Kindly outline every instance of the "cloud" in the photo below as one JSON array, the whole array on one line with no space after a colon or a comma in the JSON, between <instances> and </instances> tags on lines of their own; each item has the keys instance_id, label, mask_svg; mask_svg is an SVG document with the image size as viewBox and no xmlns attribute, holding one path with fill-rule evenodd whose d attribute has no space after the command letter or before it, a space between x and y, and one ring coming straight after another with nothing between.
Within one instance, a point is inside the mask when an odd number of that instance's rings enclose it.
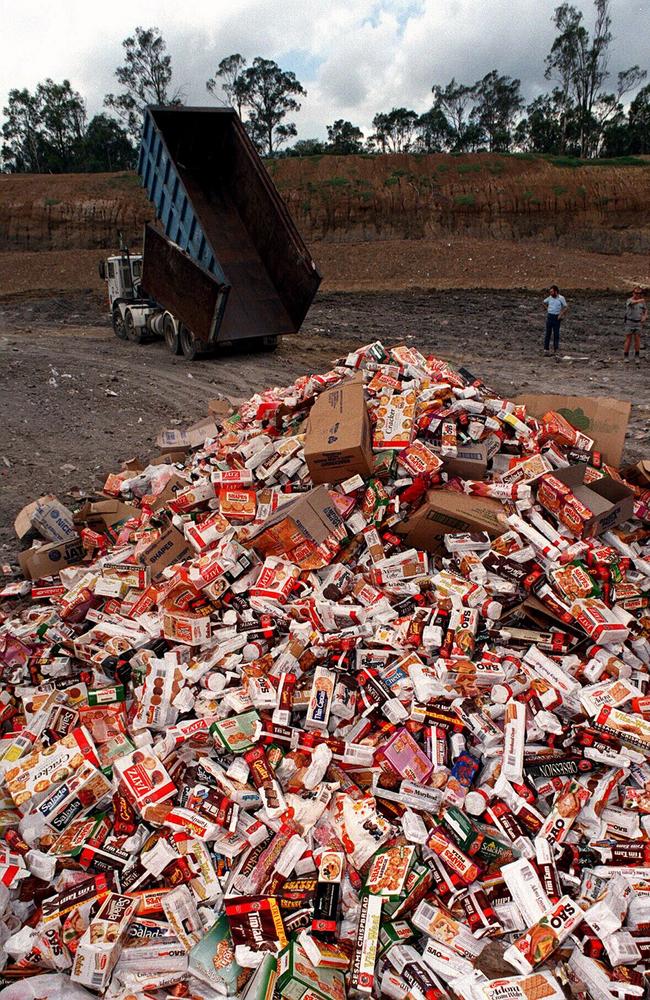
<instances>
[{"instance_id":1,"label":"cloud","mask_svg":"<svg viewBox=\"0 0 650 1000\"><path fill-rule=\"evenodd\" d=\"M0 69L0 107L10 87L33 87L40 79L67 77L86 99L90 115L101 110L105 93L116 90L114 71L122 56L121 40L138 25L157 25L166 39L174 67L174 84L181 87L187 103L210 103L204 84L224 56L238 51L251 60L257 55L275 59L285 68L294 70L308 93L296 118L301 137L324 137L326 125L341 117L350 119L368 134L375 112L402 105L422 112L431 105L431 84L455 78L470 83L495 68L521 80L525 98L531 98L545 88L544 59L554 37L552 17L557 0L395 0L220 0L192 0L191 4L168 0L111 0L111 4L89 5L86 0L64 0L47 6L40 0L23 0L18 4L0 0L4 44ZM612 6L614 40L609 61L613 79L618 71L635 63L649 69L645 25L647 0L617 0ZM585 12L585 21L590 26L592 5L588 0L574 0Z\"/></svg>"}]
</instances>

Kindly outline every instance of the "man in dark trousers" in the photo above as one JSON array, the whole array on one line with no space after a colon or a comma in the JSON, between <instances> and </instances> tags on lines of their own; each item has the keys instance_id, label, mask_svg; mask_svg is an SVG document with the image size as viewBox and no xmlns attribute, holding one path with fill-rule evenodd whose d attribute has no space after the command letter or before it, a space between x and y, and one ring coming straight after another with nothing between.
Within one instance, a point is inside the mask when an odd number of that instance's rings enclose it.
<instances>
[{"instance_id":1,"label":"man in dark trousers","mask_svg":"<svg viewBox=\"0 0 650 1000\"><path fill-rule=\"evenodd\" d=\"M561 321L567 311L568 306L565 298L560 293L557 285L552 285L549 290L549 296L543 300L547 311L546 320L544 348L544 352L545 356L550 356L550 347L551 333L553 336L553 352L556 356L559 346Z\"/></svg>"}]
</instances>

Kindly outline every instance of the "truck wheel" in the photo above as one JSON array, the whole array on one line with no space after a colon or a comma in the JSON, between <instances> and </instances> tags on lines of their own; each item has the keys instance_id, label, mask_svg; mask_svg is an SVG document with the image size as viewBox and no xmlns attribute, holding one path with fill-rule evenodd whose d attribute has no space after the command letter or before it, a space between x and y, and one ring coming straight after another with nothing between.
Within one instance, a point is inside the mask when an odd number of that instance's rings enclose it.
<instances>
[{"instance_id":1,"label":"truck wheel","mask_svg":"<svg viewBox=\"0 0 650 1000\"><path fill-rule=\"evenodd\" d=\"M265 337L257 338L256 345L258 349L264 352L272 352L276 350L279 344L279 336L267 336Z\"/></svg>"},{"instance_id":2,"label":"truck wheel","mask_svg":"<svg viewBox=\"0 0 650 1000\"><path fill-rule=\"evenodd\" d=\"M112 313L112 322L114 333L119 339L126 340L127 336L126 328L124 322L119 306L114 306Z\"/></svg>"},{"instance_id":3,"label":"truck wheel","mask_svg":"<svg viewBox=\"0 0 650 1000\"><path fill-rule=\"evenodd\" d=\"M199 353L198 345L194 334L183 325L180 330L180 344L182 353L185 359L190 361L195 359Z\"/></svg>"},{"instance_id":4,"label":"truck wheel","mask_svg":"<svg viewBox=\"0 0 650 1000\"><path fill-rule=\"evenodd\" d=\"M170 316L166 315L163 322L163 333L165 342L171 354L178 355L181 353L181 347L180 338L177 330L176 325Z\"/></svg>"},{"instance_id":5,"label":"truck wheel","mask_svg":"<svg viewBox=\"0 0 650 1000\"><path fill-rule=\"evenodd\" d=\"M143 336L141 328L136 327L131 309L126 309L124 315L124 323L126 330L126 335L128 339L135 343L139 344L143 342Z\"/></svg>"}]
</instances>

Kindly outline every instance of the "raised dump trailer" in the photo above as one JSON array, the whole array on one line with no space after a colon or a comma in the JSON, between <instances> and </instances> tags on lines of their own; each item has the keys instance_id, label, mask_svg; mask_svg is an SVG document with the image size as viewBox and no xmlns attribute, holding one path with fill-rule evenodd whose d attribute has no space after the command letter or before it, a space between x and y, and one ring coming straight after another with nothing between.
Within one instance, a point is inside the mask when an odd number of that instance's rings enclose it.
<instances>
[{"instance_id":1,"label":"raised dump trailer","mask_svg":"<svg viewBox=\"0 0 650 1000\"><path fill-rule=\"evenodd\" d=\"M140 341L162 333L171 349L190 357L209 352L220 343L246 340L253 345L272 348L279 337L298 332L322 279L287 209L235 111L228 108L183 108L151 107L146 110L138 170L155 211L158 226L146 228L142 259L131 257L109 258L107 274L114 325L117 335ZM117 287L111 292L111 274L124 273L130 288ZM128 279L135 266L137 279Z\"/></svg>"}]
</instances>

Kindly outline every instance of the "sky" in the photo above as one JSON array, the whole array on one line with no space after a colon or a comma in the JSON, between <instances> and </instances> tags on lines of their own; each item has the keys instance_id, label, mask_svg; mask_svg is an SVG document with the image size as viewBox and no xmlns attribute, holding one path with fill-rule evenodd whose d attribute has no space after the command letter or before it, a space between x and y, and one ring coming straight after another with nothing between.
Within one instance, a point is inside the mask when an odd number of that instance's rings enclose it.
<instances>
[{"instance_id":1,"label":"sky","mask_svg":"<svg viewBox=\"0 0 650 1000\"><path fill-rule=\"evenodd\" d=\"M294 71L308 93L294 118L301 138L326 138L326 126L339 118L349 119L369 134L374 113L403 105L421 113L431 106L431 85L447 83L452 77L469 84L494 69L520 79L527 101L549 87L544 78L544 58L554 39L552 16L557 0L188 0L106 0L102 4L81 0L62 0L47 4L42 0L0 0L0 108L11 88L33 88L40 80L68 78L86 100L89 116L102 110L103 95L116 89L115 68L122 60L121 42L138 25L159 27L172 57L175 86L180 87L186 104L217 104L204 87L223 57L237 51L251 61L257 55L276 60L282 68ZM649 0L612 0L613 41L610 61L611 75L636 63L650 70ZM574 0L591 26L592 0Z\"/></svg>"}]
</instances>

